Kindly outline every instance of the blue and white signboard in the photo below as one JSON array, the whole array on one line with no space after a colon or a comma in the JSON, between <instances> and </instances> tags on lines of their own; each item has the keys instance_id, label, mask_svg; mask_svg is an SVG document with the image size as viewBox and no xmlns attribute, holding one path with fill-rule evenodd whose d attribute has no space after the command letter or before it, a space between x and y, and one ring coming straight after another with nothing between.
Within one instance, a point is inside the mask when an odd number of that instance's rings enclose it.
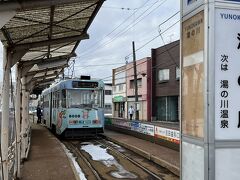
<instances>
[{"instance_id":1,"label":"blue and white signboard","mask_svg":"<svg viewBox=\"0 0 240 180\"><path fill-rule=\"evenodd\" d=\"M218 140L240 140L240 100L238 100L240 93L240 10L220 9L216 9L215 14L215 67L215 138Z\"/></svg>"},{"instance_id":2,"label":"blue and white signboard","mask_svg":"<svg viewBox=\"0 0 240 180\"><path fill-rule=\"evenodd\" d=\"M182 3L182 9L183 15L185 15L196 9L201 6L204 2L204 0L183 0Z\"/></svg>"},{"instance_id":3,"label":"blue and white signboard","mask_svg":"<svg viewBox=\"0 0 240 180\"><path fill-rule=\"evenodd\" d=\"M226 0L224 1L229 1L240 2L240 0Z\"/></svg>"}]
</instances>

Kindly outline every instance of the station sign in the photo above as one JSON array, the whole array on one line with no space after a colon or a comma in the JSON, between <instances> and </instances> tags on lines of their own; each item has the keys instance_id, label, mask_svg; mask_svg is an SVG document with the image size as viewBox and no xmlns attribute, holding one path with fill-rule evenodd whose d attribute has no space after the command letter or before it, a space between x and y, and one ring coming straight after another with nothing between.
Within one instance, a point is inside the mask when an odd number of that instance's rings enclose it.
<instances>
[{"instance_id":1,"label":"station sign","mask_svg":"<svg viewBox=\"0 0 240 180\"><path fill-rule=\"evenodd\" d=\"M202 11L193 16L182 23L182 61L181 59L182 67L182 87L181 85L182 93L182 97L181 101L182 109L182 134L194 137L203 138L204 136L204 82L204 35L204 12Z\"/></svg>"},{"instance_id":2,"label":"station sign","mask_svg":"<svg viewBox=\"0 0 240 180\"><path fill-rule=\"evenodd\" d=\"M215 63L215 138L218 140L240 140L240 102L238 99L240 92L240 52L240 10L222 9L219 8L215 10Z\"/></svg>"},{"instance_id":3,"label":"station sign","mask_svg":"<svg viewBox=\"0 0 240 180\"><path fill-rule=\"evenodd\" d=\"M240 0L226 0L224 1L229 1L240 2Z\"/></svg>"}]
</instances>

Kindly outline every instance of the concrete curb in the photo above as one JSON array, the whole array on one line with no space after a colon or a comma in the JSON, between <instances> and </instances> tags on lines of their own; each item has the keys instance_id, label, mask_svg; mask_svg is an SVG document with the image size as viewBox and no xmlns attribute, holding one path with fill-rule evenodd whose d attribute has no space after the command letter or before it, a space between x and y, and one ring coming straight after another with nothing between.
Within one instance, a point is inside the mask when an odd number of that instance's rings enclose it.
<instances>
[{"instance_id":1,"label":"concrete curb","mask_svg":"<svg viewBox=\"0 0 240 180\"><path fill-rule=\"evenodd\" d=\"M66 146L62 143L61 142L59 139L54 136L53 136L59 144L62 150L66 156L70 164L70 165L75 177L75 180L81 180L78 174L77 170L72 161L67 155L63 147L64 146ZM66 147L65 147L66 149L68 148Z\"/></svg>"},{"instance_id":2,"label":"concrete curb","mask_svg":"<svg viewBox=\"0 0 240 180\"><path fill-rule=\"evenodd\" d=\"M160 159L157 157L143 150L131 145L124 143L118 141L110 137L103 135L105 138L128 149L147 159L154 162L155 163L163 167L164 167L173 173L178 176L180 176L180 171L179 167L176 166L162 159Z\"/></svg>"}]
</instances>

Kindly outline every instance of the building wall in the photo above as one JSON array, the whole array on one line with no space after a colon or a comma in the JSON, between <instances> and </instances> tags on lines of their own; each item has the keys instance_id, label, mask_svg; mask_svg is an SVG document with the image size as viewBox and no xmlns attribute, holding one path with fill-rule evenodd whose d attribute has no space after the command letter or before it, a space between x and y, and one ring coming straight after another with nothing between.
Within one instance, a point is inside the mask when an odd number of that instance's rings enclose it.
<instances>
[{"instance_id":1,"label":"building wall","mask_svg":"<svg viewBox=\"0 0 240 180\"><path fill-rule=\"evenodd\" d=\"M156 49L152 49L152 97L155 101L152 101L152 119L155 120L156 118L157 110L157 106L159 98L160 97L177 96L178 98L179 94L179 79L176 79L176 67L179 67L180 57L179 49L180 50L179 41L178 40L167 45L160 47ZM164 82L159 82L158 73L160 69L169 69L170 73L169 74L169 80Z\"/></svg>"},{"instance_id":2,"label":"building wall","mask_svg":"<svg viewBox=\"0 0 240 180\"><path fill-rule=\"evenodd\" d=\"M119 117L119 114L122 114L122 117L120 118L127 118L127 114L126 91L126 65L120 67L119 68L113 69L112 74L113 79L112 80L112 100L113 105L112 112L113 117ZM123 106L124 111L120 113L119 111L120 111L119 106L121 105L124 104L124 108ZM124 98L120 101L115 101L114 99L118 98L116 97L122 97Z\"/></svg>"},{"instance_id":3,"label":"building wall","mask_svg":"<svg viewBox=\"0 0 240 180\"><path fill-rule=\"evenodd\" d=\"M150 96L151 92L148 87L151 87L151 77L149 71L152 69L148 67L152 66L151 65L151 58L147 57L136 61L137 75L137 80L141 79L141 86L138 86L138 91L139 111L139 119L142 120L150 120L150 107L149 105L151 100ZM128 64L127 63L126 72L126 82L128 102L127 104L128 110L131 105L135 108L135 97L134 78L134 73L133 62Z\"/></svg>"},{"instance_id":4,"label":"building wall","mask_svg":"<svg viewBox=\"0 0 240 180\"><path fill-rule=\"evenodd\" d=\"M112 114L112 84L105 84L105 100L104 98L105 102L105 114ZM106 94L106 91L111 91L111 94L109 95ZM111 109L110 107L111 105Z\"/></svg>"}]
</instances>

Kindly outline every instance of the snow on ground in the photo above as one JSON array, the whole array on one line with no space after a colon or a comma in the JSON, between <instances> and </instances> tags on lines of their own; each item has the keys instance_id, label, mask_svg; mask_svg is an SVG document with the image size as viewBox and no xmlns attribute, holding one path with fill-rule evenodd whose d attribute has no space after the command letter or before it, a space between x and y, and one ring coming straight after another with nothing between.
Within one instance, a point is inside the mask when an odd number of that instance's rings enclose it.
<instances>
[{"instance_id":1,"label":"snow on ground","mask_svg":"<svg viewBox=\"0 0 240 180\"><path fill-rule=\"evenodd\" d=\"M80 179L81 180L87 180L84 174L76 160L76 158L72 155L74 154L70 153L70 151L66 148L64 144L61 143L62 146L66 154L73 164L77 172Z\"/></svg>"},{"instance_id":2,"label":"snow on ground","mask_svg":"<svg viewBox=\"0 0 240 180\"><path fill-rule=\"evenodd\" d=\"M104 165L108 167L114 166L119 170L117 171L111 172L111 175L114 177L119 178L134 179L138 177L134 174L129 172L130 171L125 170L123 166L118 163L112 155L107 152L107 148L103 148L99 146L101 145L95 145L90 143L88 144L84 143L84 146L82 143L81 149L88 153L92 158L93 160L97 161L101 161Z\"/></svg>"},{"instance_id":3,"label":"snow on ground","mask_svg":"<svg viewBox=\"0 0 240 180\"><path fill-rule=\"evenodd\" d=\"M125 149L118 145L110 141L107 141L108 143L115 147L118 151L123 152L125 152Z\"/></svg>"}]
</instances>

